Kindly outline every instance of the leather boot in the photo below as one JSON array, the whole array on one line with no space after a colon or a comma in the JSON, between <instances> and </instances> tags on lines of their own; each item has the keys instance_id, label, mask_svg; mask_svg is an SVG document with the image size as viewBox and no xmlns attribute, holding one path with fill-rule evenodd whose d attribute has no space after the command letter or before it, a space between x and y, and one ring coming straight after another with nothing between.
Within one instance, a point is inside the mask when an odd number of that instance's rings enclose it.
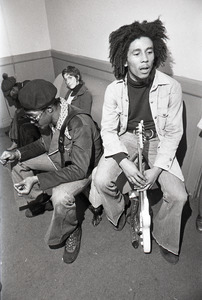
<instances>
[{"instance_id":1,"label":"leather boot","mask_svg":"<svg viewBox=\"0 0 202 300\"><path fill-rule=\"evenodd\" d=\"M47 210L51 211L53 208L52 204L50 200L51 196L45 193L42 193L34 200L28 203L27 204L27 205L20 207L19 210L21 211L25 209L26 209L25 214L25 216L29 218L42 214Z\"/></svg>"},{"instance_id":2,"label":"leather boot","mask_svg":"<svg viewBox=\"0 0 202 300\"><path fill-rule=\"evenodd\" d=\"M101 204L100 206L96 208L91 205L90 204L89 208L92 213L93 213L93 217L92 222L93 226L97 226L101 221L102 219L103 207Z\"/></svg>"}]
</instances>

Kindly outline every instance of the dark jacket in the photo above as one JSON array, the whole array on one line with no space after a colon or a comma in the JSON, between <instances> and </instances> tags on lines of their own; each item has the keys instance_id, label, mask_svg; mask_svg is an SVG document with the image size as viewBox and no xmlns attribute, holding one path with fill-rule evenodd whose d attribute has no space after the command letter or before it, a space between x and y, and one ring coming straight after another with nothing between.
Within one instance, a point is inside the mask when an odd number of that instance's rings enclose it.
<instances>
[{"instance_id":1,"label":"dark jacket","mask_svg":"<svg viewBox=\"0 0 202 300\"><path fill-rule=\"evenodd\" d=\"M71 120L68 126L69 133L71 137L71 140L65 136L64 142L65 150L65 167L61 168L61 156L58 147L58 140L60 131L56 130L51 136L50 132L42 138L34 142L19 149L21 154L21 162L37 156L46 152L58 169L57 171L43 173L37 174L40 184L40 188L43 190L57 186L63 183L70 182L83 179L89 176L95 166L97 166L99 160L102 154L102 143L99 130L90 115L84 113L79 109L73 106L69 105L69 115L73 113L77 113Z\"/></svg>"},{"instance_id":2,"label":"dark jacket","mask_svg":"<svg viewBox=\"0 0 202 300\"><path fill-rule=\"evenodd\" d=\"M91 114L92 100L92 96L91 94L85 85L84 86L83 84L77 93L74 97L71 103L71 105L73 105L81 109L87 113ZM69 90L66 95L65 98L65 99L69 99L68 98L71 92L71 90Z\"/></svg>"}]
</instances>

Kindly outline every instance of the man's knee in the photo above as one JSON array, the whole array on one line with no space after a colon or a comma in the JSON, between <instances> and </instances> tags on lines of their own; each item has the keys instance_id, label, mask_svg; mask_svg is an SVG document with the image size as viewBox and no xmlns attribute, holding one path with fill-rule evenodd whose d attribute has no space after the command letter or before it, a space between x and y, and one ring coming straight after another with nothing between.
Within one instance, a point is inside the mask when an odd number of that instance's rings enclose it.
<instances>
[{"instance_id":1,"label":"man's knee","mask_svg":"<svg viewBox=\"0 0 202 300\"><path fill-rule=\"evenodd\" d=\"M185 189L180 191L178 190L174 190L174 189L169 192L169 196L168 194L166 195L165 193L165 198L170 199L169 202L172 201L173 203L177 203L182 205L183 207L187 200L187 194Z\"/></svg>"},{"instance_id":2,"label":"man's knee","mask_svg":"<svg viewBox=\"0 0 202 300\"><path fill-rule=\"evenodd\" d=\"M63 207L69 208L73 208L75 205L75 199L73 195L69 194L60 187L62 186L58 186L58 187L53 188L52 192L52 196L51 199L55 210L59 210L65 208Z\"/></svg>"},{"instance_id":3,"label":"man's knee","mask_svg":"<svg viewBox=\"0 0 202 300\"><path fill-rule=\"evenodd\" d=\"M179 197L178 195L179 199L178 202L179 200L181 204L182 202L183 206L186 202L188 198L188 196L186 190L183 191L185 192L180 193Z\"/></svg>"},{"instance_id":4,"label":"man's knee","mask_svg":"<svg viewBox=\"0 0 202 300\"><path fill-rule=\"evenodd\" d=\"M103 176L103 174L99 174L99 172L96 172L95 176L94 177L94 184L98 190L105 190L108 185L110 184L110 180L107 178L107 174Z\"/></svg>"}]
</instances>

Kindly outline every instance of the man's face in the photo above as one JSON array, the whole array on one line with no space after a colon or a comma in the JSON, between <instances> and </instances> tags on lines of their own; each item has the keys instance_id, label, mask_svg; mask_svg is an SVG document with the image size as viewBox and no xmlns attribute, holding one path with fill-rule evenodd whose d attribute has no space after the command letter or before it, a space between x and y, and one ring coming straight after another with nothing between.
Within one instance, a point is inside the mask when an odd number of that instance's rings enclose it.
<instances>
[{"instance_id":1,"label":"man's face","mask_svg":"<svg viewBox=\"0 0 202 300\"><path fill-rule=\"evenodd\" d=\"M133 80L137 81L137 77L140 79L146 79L149 75L152 69L154 61L154 56L153 43L150 38L146 37L141 37L137 39L136 39L130 44L127 56L127 60L126 65L128 67L128 71L130 76Z\"/></svg>"},{"instance_id":2,"label":"man's face","mask_svg":"<svg viewBox=\"0 0 202 300\"><path fill-rule=\"evenodd\" d=\"M52 120L51 115L48 111L48 109L44 109L46 110L34 111L27 111L26 114L30 119L31 121L31 123L36 124L34 125L40 128L43 129L49 126Z\"/></svg>"},{"instance_id":3,"label":"man's face","mask_svg":"<svg viewBox=\"0 0 202 300\"><path fill-rule=\"evenodd\" d=\"M65 75L64 73L64 78L67 88L71 89L72 91L79 83L78 77L77 79L75 76L74 76L67 73Z\"/></svg>"},{"instance_id":4,"label":"man's face","mask_svg":"<svg viewBox=\"0 0 202 300\"><path fill-rule=\"evenodd\" d=\"M18 93L19 91L17 86L15 86L11 89L10 94L10 95L13 99L17 99L18 97Z\"/></svg>"}]
</instances>

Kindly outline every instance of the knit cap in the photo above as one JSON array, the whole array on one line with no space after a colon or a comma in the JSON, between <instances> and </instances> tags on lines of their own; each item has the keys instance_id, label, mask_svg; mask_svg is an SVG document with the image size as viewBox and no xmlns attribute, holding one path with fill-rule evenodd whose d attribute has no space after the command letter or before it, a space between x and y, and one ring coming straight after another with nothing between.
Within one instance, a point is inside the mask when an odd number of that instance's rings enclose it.
<instances>
[{"instance_id":1,"label":"knit cap","mask_svg":"<svg viewBox=\"0 0 202 300\"><path fill-rule=\"evenodd\" d=\"M3 73L2 78L3 76L3 80L1 84L1 88L4 95L4 96L8 96L9 95L11 90L15 84L16 82L16 81L15 77L12 76L10 77L9 78L7 73Z\"/></svg>"}]
</instances>

